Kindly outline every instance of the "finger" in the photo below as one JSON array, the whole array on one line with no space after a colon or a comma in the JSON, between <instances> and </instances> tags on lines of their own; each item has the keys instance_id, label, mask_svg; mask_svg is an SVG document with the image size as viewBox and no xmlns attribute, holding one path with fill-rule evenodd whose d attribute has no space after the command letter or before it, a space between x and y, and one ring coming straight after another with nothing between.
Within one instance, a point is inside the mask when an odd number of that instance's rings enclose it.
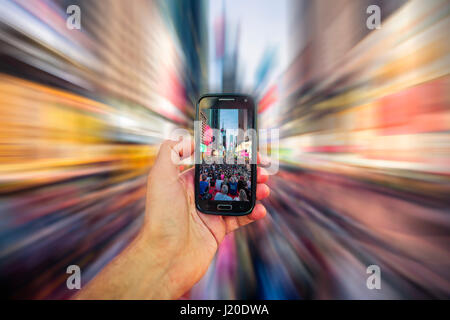
<instances>
[{"instance_id":1,"label":"finger","mask_svg":"<svg viewBox=\"0 0 450 320\"><path fill-rule=\"evenodd\" d=\"M259 200L261 200L268 197L270 193L270 188L265 184L259 183L258 185L257 183L256 194L256 198Z\"/></svg>"},{"instance_id":2,"label":"finger","mask_svg":"<svg viewBox=\"0 0 450 320\"><path fill-rule=\"evenodd\" d=\"M257 154L257 164L260 164L261 162L261 156L259 152Z\"/></svg>"},{"instance_id":3,"label":"finger","mask_svg":"<svg viewBox=\"0 0 450 320\"><path fill-rule=\"evenodd\" d=\"M177 150L175 148L178 144L183 142L171 140L165 140L161 145L156 159L153 167L151 171L153 177L159 177L164 180L167 179L166 181L172 181L177 178L179 173L178 168L179 163L180 165L181 158L180 154L182 147Z\"/></svg>"},{"instance_id":4,"label":"finger","mask_svg":"<svg viewBox=\"0 0 450 320\"><path fill-rule=\"evenodd\" d=\"M188 157L193 153L194 147L193 140L189 137L180 137L179 141L171 140L166 140L161 144L158 156L163 161L170 160L175 165L179 165L180 161Z\"/></svg>"},{"instance_id":5,"label":"finger","mask_svg":"<svg viewBox=\"0 0 450 320\"><path fill-rule=\"evenodd\" d=\"M181 160L185 159L189 157L193 154L194 150L194 142L192 138L188 136L187 137L183 137L173 146L173 150L178 154Z\"/></svg>"},{"instance_id":6,"label":"finger","mask_svg":"<svg viewBox=\"0 0 450 320\"><path fill-rule=\"evenodd\" d=\"M224 221L226 225L226 232L228 233L233 231L239 228L240 227L250 224L250 223L263 218L265 217L267 212L265 208L262 204L258 203L259 204L256 204L253 210L250 214L246 216L236 217L224 217Z\"/></svg>"},{"instance_id":7,"label":"finger","mask_svg":"<svg viewBox=\"0 0 450 320\"><path fill-rule=\"evenodd\" d=\"M172 149L179 143L178 141L170 140L166 140L161 143L155 163L155 165L160 164L172 163L172 153L176 152ZM178 153L174 153L178 155L178 159L179 157Z\"/></svg>"},{"instance_id":8,"label":"finger","mask_svg":"<svg viewBox=\"0 0 450 320\"><path fill-rule=\"evenodd\" d=\"M264 183L268 181L268 177L267 172L264 168L260 167L257 167L257 183Z\"/></svg>"},{"instance_id":9,"label":"finger","mask_svg":"<svg viewBox=\"0 0 450 320\"><path fill-rule=\"evenodd\" d=\"M255 221L261 219L265 217L267 212L265 206L260 203L257 203L254 208L254 209L251 214L247 216L251 221Z\"/></svg>"}]
</instances>

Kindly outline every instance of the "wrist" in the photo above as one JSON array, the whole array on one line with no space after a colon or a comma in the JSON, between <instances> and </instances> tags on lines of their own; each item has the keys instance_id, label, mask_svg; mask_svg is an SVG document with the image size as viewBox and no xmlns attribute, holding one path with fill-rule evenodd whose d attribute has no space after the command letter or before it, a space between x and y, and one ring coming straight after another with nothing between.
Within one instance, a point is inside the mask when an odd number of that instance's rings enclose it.
<instances>
[{"instance_id":1,"label":"wrist","mask_svg":"<svg viewBox=\"0 0 450 320\"><path fill-rule=\"evenodd\" d=\"M132 244L134 253L133 256L145 257L143 263L145 267L145 276L142 280L148 284L148 299L177 299L189 289L184 283L182 275L175 267L179 264L177 261L179 257L173 257L169 256L165 246L144 226L141 230Z\"/></svg>"}]
</instances>

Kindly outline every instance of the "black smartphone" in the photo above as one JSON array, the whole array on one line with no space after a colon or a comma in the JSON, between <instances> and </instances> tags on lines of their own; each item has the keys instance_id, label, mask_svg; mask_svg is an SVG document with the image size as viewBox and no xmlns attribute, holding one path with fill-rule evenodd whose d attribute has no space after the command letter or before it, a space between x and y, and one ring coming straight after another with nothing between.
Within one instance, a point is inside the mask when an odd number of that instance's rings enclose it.
<instances>
[{"instance_id":1,"label":"black smartphone","mask_svg":"<svg viewBox=\"0 0 450 320\"><path fill-rule=\"evenodd\" d=\"M203 96L197 101L195 128L195 196L196 206L199 211L209 214L238 216L250 214L256 202L257 144L256 112L254 100L249 95L235 94L208 94Z\"/></svg>"}]
</instances>

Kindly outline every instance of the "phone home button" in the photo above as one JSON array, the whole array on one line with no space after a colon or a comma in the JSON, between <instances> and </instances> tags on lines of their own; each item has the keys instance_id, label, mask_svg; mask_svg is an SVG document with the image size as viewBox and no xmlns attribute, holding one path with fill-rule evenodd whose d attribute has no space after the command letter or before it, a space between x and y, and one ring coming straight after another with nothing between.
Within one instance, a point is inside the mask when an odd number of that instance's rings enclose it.
<instances>
[{"instance_id":1,"label":"phone home button","mask_svg":"<svg viewBox=\"0 0 450 320\"><path fill-rule=\"evenodd\" d=\"M222 211L225 210L230 210L232 209L232 205L230 204L218 204L217 207L217 209Z\"/></svg>"}]
</instances>

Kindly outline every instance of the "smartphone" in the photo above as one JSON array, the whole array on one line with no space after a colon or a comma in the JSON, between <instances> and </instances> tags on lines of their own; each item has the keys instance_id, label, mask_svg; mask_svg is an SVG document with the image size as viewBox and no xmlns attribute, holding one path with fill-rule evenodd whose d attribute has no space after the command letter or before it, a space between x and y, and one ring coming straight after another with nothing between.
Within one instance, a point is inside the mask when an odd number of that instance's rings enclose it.
<instances>
[{"instance_id":1,"label":"smartphone","mask_svg":"<svg viewBox=\"0 0 450 320\"><path fill-rule=\"evenodd\" d=\"M251 96L239 94L208 94L203 96L197 101L195 128L195 196L196 206L199 211L208 214L240 216L250 214L254 207L256 199L257 145L256 111L254 101Z\"/></svg>"}]
</instances>

